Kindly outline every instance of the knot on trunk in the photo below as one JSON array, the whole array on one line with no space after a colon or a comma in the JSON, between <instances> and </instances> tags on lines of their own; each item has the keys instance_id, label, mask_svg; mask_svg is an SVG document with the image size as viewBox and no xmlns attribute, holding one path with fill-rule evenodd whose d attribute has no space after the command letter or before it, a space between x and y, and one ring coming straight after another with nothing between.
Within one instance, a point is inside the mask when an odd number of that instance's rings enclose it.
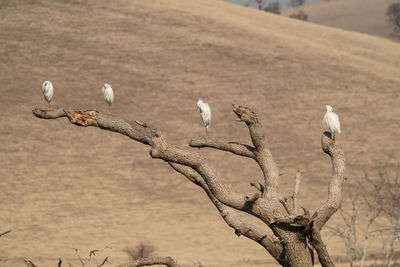
<instances>
[{"instance_id":1,"label":"knot on trunk","mask_svg":"<svg viewBox=\"0 0 400 267\"><path fill-rule=\"evenodd\" d=\"M271 223L271 225L275 225L281 228L289 229L293 229L293 231L298 232L305 234L312 228L313 224L313 222L309 215L300 215L292 218L291 217L277 218Z\"/></svg>"},{"instance_id":2,"label":"knot on trunk","mask_svg":"<svg viewBox=\"0 0 400 267\"><path fill-rule=\"evenodd\" d=\"M260 198L260 194L258 193L250 193L246 195L245 196L244 198L246 202L254 202Z\"/></svg>"},{"instance_id":3,"label":"knot on trunk","mask_svg":"<svg viewBox=\"0 0 400 267\"><path fill-rule=\"evenodd\" d=\"M314 226L314 218L310 216L310 214L309 210L303 207L302 207L304 214L296 216L292 216L281 218L276 218L273 222L272 224L276 225L276 226L288 229L292 229L293 231L301 233L301 235L305 236L309 235L311 230Z\"/></svg>"}]
</instances>

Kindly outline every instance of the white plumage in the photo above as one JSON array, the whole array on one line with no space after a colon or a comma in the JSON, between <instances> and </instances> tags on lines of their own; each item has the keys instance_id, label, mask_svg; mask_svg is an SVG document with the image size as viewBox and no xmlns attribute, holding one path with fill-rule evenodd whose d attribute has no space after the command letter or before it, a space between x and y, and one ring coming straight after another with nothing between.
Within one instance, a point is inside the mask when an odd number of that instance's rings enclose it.
<instances>
[{"instance_id":1,"label":"white plumage","mask_svg":"<svg viewBox=\"0 0 400 267\"><path fill-rule=\"evenodd\" d=\"M340 124L339 118L337 114L332 111L333 109L331 106L327 105L325 106L327 111L324 116L323 120L325 123L330 132L331 132L332 140L335 140L335 133L341 133Z\"/></svg>"},{"instance_id":2,"label":"white plumage","mask_svg":"<svg viewBox=\"0 0 400 267\"><path fill-rule=\"evenodd\" d=\"M200 116L206 129L206 136L208 135L207 130L209 127L211 123L211 109L208 103L204 103L200 98L197 103L197 107L200 112Z\"/></svg>"},{"instance_id":3,"label":"white plumage","mask_svg":"<svg viewBox=\"0 0 400 267\"><path fill-rule=\"evenodd\" d=\"M54 90L53 85L50 81L44 81L42 85L42 90L44 98L49 105L50 108L50 106L51 100L54 94Z\"/></svg>"},{"instance_id":4,"label":"white plumage","mask_svg":"<svg viewBox=\"0 0 400 267\"><path fill-rule=\"evenodd\" d=\"M102 88L102 94L104 98L109 106L109 112L112 104L114 99L114 95L113 90L110 84L107 83L106 82Z\"/></svg>"}]
</instances>

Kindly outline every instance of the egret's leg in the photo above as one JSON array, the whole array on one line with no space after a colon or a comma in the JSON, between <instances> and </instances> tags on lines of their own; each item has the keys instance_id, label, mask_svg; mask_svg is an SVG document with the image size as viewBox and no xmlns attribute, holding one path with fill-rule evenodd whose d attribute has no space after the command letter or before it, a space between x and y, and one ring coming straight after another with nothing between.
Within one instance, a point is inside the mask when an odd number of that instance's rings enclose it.
<instances>
[{"instance_id":1,"label":"egret's leg","mask_svg":"<svg viewBox=\"0 0 400 267\"><path fill-rule=\"evenodd\" d=\"M331 132L331 137L332 137L330 141L331 144L334 144L335 142L335 132Z\"/></svg>"},{"instance_id":2,"label":"egret's leg","mask_svg":"<svg viewBox=\"0 0 400 267\"><path fill-rule=\"evenodd\" d=\"M109 103L109 110L107 114L109 116L113 115L111 113L111 105Z\"/></svg>"},{"instance_id":3,"label":"egret's leg","mask_svg":"<svg viewBox=\"0 0 400 267\"><path fill-rule=\"evenodd\" d=\"M207 127L205 128L206 130L205 138L206 137L208 136Z\"/></svg>"},{"instance_id":4,"label":"egret's leg","mask_svg":"<svg viewBox=\"0 0 400 267\"><path fill-rule=\"evenodd\" d=\"M49 106L47 110L50 111L52 110L50 101L48 104Z\"/></svg>"}]
</instances>

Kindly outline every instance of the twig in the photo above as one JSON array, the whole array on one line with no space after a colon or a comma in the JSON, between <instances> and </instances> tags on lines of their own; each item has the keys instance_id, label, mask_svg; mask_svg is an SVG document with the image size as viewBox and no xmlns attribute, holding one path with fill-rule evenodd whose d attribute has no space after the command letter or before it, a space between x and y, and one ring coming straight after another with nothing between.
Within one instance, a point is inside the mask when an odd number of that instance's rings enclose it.
<instances>
[{"instance_id":1,"label":"twig","mask_svg":"<svg viewBox=\"0 0 400 267\"><path fill-rule=\"evenodd\" d=\"M101 264L97 265L97 267L101 267L102 266L107 262L109 262L108 259L108 257L106 257Z\"/></svg>"},{"instance_id":2,"label":"twig","mask_svg":"<svg viewBox=\"0 0 400 267\"><path fill-rule=\"evenodd\" d=\"M2 233L0 233L0 237L7 234L11 232L13 230L10 230L6 231Z\"/></svg>"},{"instance_id":3,"label":"twig","mask_svg":"<svg viewBox=\"0 0 400 267\"><path fill-rule=\"evenodd\" d=\"M75 248L69 247L69 248L74 250L76 253L80 262L81 262L81 266L83 267L91 260L89 259L85 261L83 260L79 253L77 248Z\"/></svg>"},{"instance_id":4,"label":"twig","mask_svg":"<svg viewBox=\"0 0 400 267\"><path fill-rule=\"evenodd\" d=\"M37 267L32 261L28 259L24 259L25 262L27 267Z\"/></svg>"}]
</instances>

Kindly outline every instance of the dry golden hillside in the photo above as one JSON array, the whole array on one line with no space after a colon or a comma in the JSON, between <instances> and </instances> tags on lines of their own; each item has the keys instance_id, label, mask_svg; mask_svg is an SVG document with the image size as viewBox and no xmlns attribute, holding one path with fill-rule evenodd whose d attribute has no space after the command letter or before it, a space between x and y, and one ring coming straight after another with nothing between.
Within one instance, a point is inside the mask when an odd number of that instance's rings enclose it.
<instances>
[{"instance_id":1,"label":"dry golden hillside","mask_svg":"<svg viewBox=\"0 0 400 267\"><path fill-rule=\"evenodd\" d=\"M399 41L399 36L395 35L392 35L393 30L393 26L387 21L386 16L387 9L390 4L399 2L396 0L330 0L303 6L282 10L282 15L288 16L301 10L303 10L308 16L308 21L326 26L339 28L351 31L364 33L374 35Z\"/></svg>"},{"instance_id":2,"label":"dry golden hillside","mask_svg":"<svg viewBox=\"0 0 400 267\"><path fill-rule=\"evenodd\" d=\"M158 255L169 255L189 267L199 261L208 266L254 266L258 264L273 264L272 258L256 243L235 236L203 193L173 171L162 161L151 159L146 147L120 135L93 128L74 127L63 119L49 121L36 119L31 113L32 107L46 107L41 91L43 80L51 80L55 88L54 104L107 110L107 105L101 95L101 87L106 82L112 84L115 94L112 114L131 120L147 121L158 127L176 145L187 146L189 139L204 132L195 104L200 97L209 103L213 110L213 120L209 135L249 143L248 131L245 126L234 121L230 103L246 104L259 114L276 161L285 173L281 178L281 193L291 192L295 170L306 170L301 186L300 197L301 204L313 210L325 199L331 167L328 157L320 150L320 138L325 104L331 104L340 117L343 133L336 139L345 149L347 161L347 189L354 189L354 181L361 177L363 171L374 171L389 159L400 160L400 44L381 38L320 26L214 0L94 1L21 0L0 2L0 80L1 84L0 125L0 232L11 229L11 233L0 238L0 266L25 266L22 258L29 258L40 266L55 266L59 256L76 267L79 263L71 247L76 247L87 258L90 249L104 248L107 244L113 248L98 253L98 259L109 255L113 266L128 261L124 248L146 241L156 246ZM228 154L204 149L205 156L237 190L244 192L250 189L249 182L261 176L254 162ZM327 242L329 251L335 255L340 253L341 244L332 239Z\"/></svg>"}]
</instances>

